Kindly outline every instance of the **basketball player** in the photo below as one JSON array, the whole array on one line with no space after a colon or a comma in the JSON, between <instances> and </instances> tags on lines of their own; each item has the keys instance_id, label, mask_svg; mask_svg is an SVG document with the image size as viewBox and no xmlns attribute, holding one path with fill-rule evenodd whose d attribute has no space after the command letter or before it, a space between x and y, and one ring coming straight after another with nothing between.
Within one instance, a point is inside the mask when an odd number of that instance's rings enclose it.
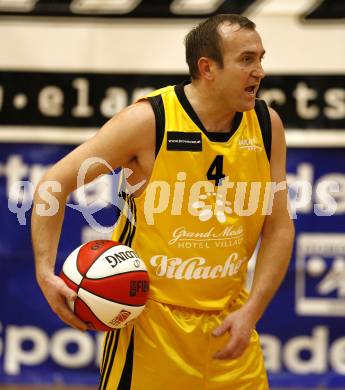
<instances>
[{"instance_id":1,"label":"basketball player","mask_svg":"<svg viewBox=\"0 0 345 390\"><path fill-rule=\"evenodd\" d=\"M106 123L94 137L78 147L49 170L41 181L55 180L61 183L61 192L52 193L60 203L59 212L51 217L40 217L35 206L32 223L37 280L51 307L63 321L83 331L87 328L66 306L65 299L75 300L75 294L53 272L67 195L75 189L78 170L86 159L94 156L104 159L114 168L120 166L130 168L133 173L128 180L130 185L147 181L135 194L121 193L128 206L117 224L113 238L131 246L146 262L150 275L150 298L144 312L135 323L123 329L106 334L101 369L100 390L123 389L145 390L194 389L261 390L269 389L263 359L255 326L284 277L291 253L294 231L288 212L285 178L285 144L283 127L278 114L255 97L264 73L261 62L265 51L254 24L244 16L226 14L211 17L191 31L186 38L186 56L192 81L158 90L125 109ZM248 262L261 236L261 241L252 288L249 294L244 289ZM87 182L106 172L104 164L94 163L88 171ZM274 204L270 204L269 182L280 183L276 190L270 188ZM34 204L46 203L37 192Z\"/></svg>"}]
</instances>

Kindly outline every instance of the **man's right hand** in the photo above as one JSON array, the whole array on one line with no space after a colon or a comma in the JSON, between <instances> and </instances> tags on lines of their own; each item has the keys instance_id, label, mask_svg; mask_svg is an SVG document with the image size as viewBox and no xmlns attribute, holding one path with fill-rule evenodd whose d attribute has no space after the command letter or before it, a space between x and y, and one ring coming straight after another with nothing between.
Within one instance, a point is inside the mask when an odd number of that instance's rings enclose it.
<instances>
[{"instance_id":1,"label":"man's right hand","mask_svg":"<svg viewBox=\"0 0 345 390\"><path fill-rule=\"evenodd\" d=\"M84 331L88 329L87 325L78 318L70 309L67 304L66 300L74 301L77 297L77 295L73 290L69 288L63 280L59 277L52 273L40 278L37 278L39 285L45 297L53 311L60 317L60 319L72 327L80 330Z\"/></svg>"}]
</instances>

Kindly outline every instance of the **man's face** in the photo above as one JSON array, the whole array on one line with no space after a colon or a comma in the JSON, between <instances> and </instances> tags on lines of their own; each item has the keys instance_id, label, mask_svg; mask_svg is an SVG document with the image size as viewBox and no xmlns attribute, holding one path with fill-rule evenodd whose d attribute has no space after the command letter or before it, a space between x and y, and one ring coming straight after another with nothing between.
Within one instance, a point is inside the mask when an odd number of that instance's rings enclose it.
<instances>
[{"instance_id":1,"label":"man's face","mask_svg":"<svg viewBox=\"0 0 345 390\"><path fill-rule=\"evenodd\" d=\"M241 112L250 110L254 107L256 94L262 79L265 75L261 65L261 61L265 52L259 34L254 30L244 29L240 29L238 25L225 25L220 26L219 31L222 38L223 60L223 69L216 64L213 68L214 76L214 85L219 96L231 110Z\"/></svg>"}]
</instances>

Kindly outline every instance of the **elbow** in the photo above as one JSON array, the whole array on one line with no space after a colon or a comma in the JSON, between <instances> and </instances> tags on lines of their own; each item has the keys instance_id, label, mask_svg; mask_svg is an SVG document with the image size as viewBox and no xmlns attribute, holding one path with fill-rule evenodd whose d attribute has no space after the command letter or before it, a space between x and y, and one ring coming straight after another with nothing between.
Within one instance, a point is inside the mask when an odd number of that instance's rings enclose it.
<instances>
[{"instance_id":1,"label":"elbow","mask_svg":"<svg viewBox=\"0 0 345 390\"><path fill-rule=\"evenodd\" d=\"M295 227L293 222L291 218L288 218L284 224L281 229L284 231L284 234L288 240L293 242L295 237Z\"/></svg>"},{"instance_id":2,"label":"elbow","mask_svg":"<svg viewBox=\"0 0 345 390\"><path fill-rule=\"evenodd\" d=\"M61 181L58 180L52 169L50 169L44 174L38 183L35 189L34 198L35 202L39 200L46 199L49 195L57 197L60 200L66 200L71 191L67 188L66 184L62 185Z\"/></svg>"},{"instance_id":3,"label":"elbow","mask_svg":"<svg viewBox=\"0 0 345 390\"><path fill-rule=\"evenodd\" d=\"M289 218L288 218L285 223L276 228L276 233L279 238L278 239L283 241L284 243L285 241L286 249L287 251L292 252L295 236L295 227L293 221Z\"/></svg>"},{"instance_id":4,"label":"elbow","mask_svg":"<svg viewBox=\"0 0 345 390\"><path fill-rule=\"evenodd\" d=\"M286 218L277 218L273 221L271 220L264 225L263 234L269 237L274 238L274 240L278 240L280 242L284 242L287 250L292 250L293 245L295 237L295 229L293 221L288 215Z\"/></svg>"},{"instance_id":5,"label":"elbow","mask_svg":"<svg viewBox=\"0 0 345 390\"><path fill-rule=\"evenodd\" d=\"M33 201L33 215L37 214L40 216L51 216L57 214L60 210L60 206L65 203L69 194L68 192L64 191L63 187L59 181L53 178L48 174L44 175L36 186Z\"/></svg>"},{"instance_id":6,"label":"elbow","mask_svg":"<svg viewBox=\"0 0 345 390\"><path fill-rule=\"evenodd\" d=\"M293 244L295 237L295 227L293 222L291 218L289 218L288 232L288 236Z\"/></svg>"},{"instance_id":7,"label":"elbow","mask_svg":"<svg viewBox=\"0 0 345 390\"><path fill-rule=\"evenodd\" d=\"M281 235L283 237L285 237L286 241L291 242L293 242L295 237L295 227L293 222L291 218L286 218L285 220L281 222L278 226L275 227L275 230L277 230L281 233L278 234Z\"/></svg>"}]
</instances>

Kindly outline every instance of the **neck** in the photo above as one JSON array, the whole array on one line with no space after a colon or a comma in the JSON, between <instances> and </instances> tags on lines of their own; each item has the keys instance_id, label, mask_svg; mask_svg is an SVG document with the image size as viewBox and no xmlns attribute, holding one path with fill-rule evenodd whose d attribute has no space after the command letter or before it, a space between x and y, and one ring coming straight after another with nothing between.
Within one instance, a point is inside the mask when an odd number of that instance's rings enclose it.
<instances>
[{"instance_id":1,"label":"neck","mask_svg":"<svg viewBox=\"0 0 345 390\"><path fill-rule=\"evenodd\" d=\"M206 129L211 132L227 132L231 129L231 125L234 119L236 112L231 110L224 105L223 99L218 98L213 94L209 87L205 85L200 81L193 81L192 83L185 86L184 89L186 96L200 120ZM211 94L213 98L209 98Z\"/></svg>"}]
</instances>

